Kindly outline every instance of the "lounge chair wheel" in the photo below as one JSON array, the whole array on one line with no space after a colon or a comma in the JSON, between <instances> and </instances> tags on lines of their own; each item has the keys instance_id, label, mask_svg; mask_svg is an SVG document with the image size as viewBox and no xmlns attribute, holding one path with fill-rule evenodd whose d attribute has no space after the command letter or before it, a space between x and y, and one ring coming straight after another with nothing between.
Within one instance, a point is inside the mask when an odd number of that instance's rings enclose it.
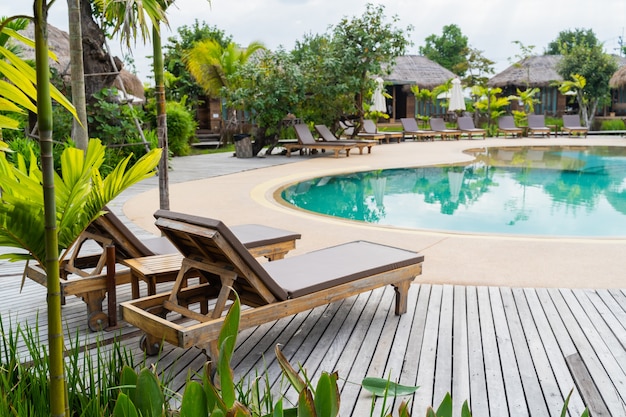
<instances>
[{"instance_id":1,"label":"lounge chair wheel","mask_svg":"<svg viewBox=\"0 0 626 417\"><path fill-rule=\"evenodd\" d=\"M140 349L144 351L148 356L154 356L158 354L161 348L160 343L150 343L146 334L143 334L140 339L139 344Z\"/></svg>"},{"instance_id":2,"label":"lounge chair wheel","mask_svg":"<svg viewBox=\"0 0 626 417\"><path fill-rule=\"evenodd\" d=\"M96 332L105 329L108 325L108 315L101 311L96 311L98 312L93 312L88 315L88 327L92 332Z\"/></svg>"}]
</instances>

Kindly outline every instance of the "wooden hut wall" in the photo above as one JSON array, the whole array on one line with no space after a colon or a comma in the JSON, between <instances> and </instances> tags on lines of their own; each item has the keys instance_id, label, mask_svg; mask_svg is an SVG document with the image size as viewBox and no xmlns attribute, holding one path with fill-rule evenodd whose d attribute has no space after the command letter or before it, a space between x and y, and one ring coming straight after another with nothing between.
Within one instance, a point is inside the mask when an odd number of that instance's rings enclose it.
<instances>
[{"instance_id":1,"label":"wooden hut wall","mask_svg":"<svg viewBox=\"0 0 626 417\"><path fill-rule=\"evenodd\" d=\"M426 116L431 117L444 117L447 112L447 108L442 105L447 101L438 99L437 99L435 103L431 101L423 102L425 101L418 101L416 104L416 115Z\"/></svg>"},{"instance_id":2,"label":"wooden hut wall","mask_svg":"<svg viewBox=\"0 0 626 417\"><path fill-rule=\"evenodd\" d=\"M611 109L617 115L626 115L626 87L622 87L613 90L613 101Z\"/></svg>"},{"instance_id":3,"label":"wooden hut wall","mask_svg":"<svg viewBox=\"0 0 626 417\"><path fill-rule=\"evenodd\" d=\"M559 104L558 95L559 95L558 90L554 87L541 87L538 98L540 101L540 103L535 104L535 113L553 116L560 114L565 110L563 100L563 108L559 109L558 104Z\"/></svg>"}]
</instances>

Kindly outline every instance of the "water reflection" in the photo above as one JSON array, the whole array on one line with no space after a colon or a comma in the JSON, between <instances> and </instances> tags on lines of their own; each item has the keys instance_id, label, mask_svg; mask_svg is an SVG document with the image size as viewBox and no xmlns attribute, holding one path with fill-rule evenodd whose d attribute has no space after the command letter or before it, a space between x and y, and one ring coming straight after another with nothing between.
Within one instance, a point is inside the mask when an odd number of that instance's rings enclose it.
<instances>
[{"instance_id":1,"label":"water reflection","mask_svg":"<svg viewBox=\"0 0 626 417\"><path fill-rule=\"evenodd\" d=\"M573 236L626 236L626 149L619 147L517 147L513 148L485 148L472 150L473 162L462 165L394 169L354 173L347 175L317 178L287 187L282 194L283 199L294 206L322 214L360 221L404 227L477 232L562 235Z\"/></svg>"}]
</instances>

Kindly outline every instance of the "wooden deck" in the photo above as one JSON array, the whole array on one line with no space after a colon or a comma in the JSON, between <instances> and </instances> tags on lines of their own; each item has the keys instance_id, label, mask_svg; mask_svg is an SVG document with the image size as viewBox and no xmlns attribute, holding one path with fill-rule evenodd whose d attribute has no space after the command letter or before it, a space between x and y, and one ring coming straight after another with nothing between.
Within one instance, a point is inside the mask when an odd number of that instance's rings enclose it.
<instances>
[{"instance_id":1,"label":"wooden deck","mask_svg":"<svg viewBox=\"0 0 626 417\"><path fill-rule=\"evenodd\" d=\"M338 370L341 380L341 416L369 415L372 398L357 385L366 376L388 377L401 383L421 386L412 399L413 415L423 415L427 406L440 401L446 392L452 392L456 411L467 398L475 416L558 416L568 391L575 389L570 405L571 416L580 416L585 404L590 407L594 416L626 416L626 290L529 289L498 287L469 287L414 284L409 293L409 312L399 318L393 314L393 289L381 289L241 332L233 361L236 377L254 378L256 372L266 370L275 390L285 386L274 358L273 348L277 343L293 364L302 364L313 379L322 371ZM3 281L1 314L4 325L27 322L34 324L39 314L39 327L43 343L46 336L44 288L27 280L20 295L21 266L3 263L0 267ZM138 342L141 332L122 323L118 330L90 333L86 326L85 303L74 297L69 297L63 309L68 334L79 335L88 349L98 340L107 343L117 336L141 358ZM160 371L172 378L171 387L182 391L188 372L200 371L207 358L201 347L184 350L166 345L160 359L148 358L149 363L156 363ZM119 287L118 301L130 298L130 285Z\"/></svg>"}]
</instances>

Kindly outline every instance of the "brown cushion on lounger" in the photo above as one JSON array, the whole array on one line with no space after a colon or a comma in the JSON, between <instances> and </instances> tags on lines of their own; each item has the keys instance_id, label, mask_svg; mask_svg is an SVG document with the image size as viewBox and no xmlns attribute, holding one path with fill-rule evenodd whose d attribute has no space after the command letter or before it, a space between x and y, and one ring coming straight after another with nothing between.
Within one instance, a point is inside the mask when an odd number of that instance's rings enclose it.
<instances>
[{"instance_id":1,"label":"brown cushion on lounger","mask_svg":"<svg viewBox=\"0 0 626 417\"><path fill-rule=\"evenodd\" d=\"M230 229L233 233L244 245L248 249L280 243L288 239L293 240L301 238L301 234L288 231L283 229L275 228L257 224L243 224L241 225L231 226Z\"/></svg>"},{"instance_id":2,"label":"brown cushion on lounger","mask_svg":"<svg viewBox=\"0 0 626 417\"><path fill-rule=\"evenodd\" d=\"M423 256L410 251L364 241L357 241L315 251L274 262L264 264L263 266L276 283L288 293L290 298L295 298L366 277L423 261Z\"/></svg>"},{"instance_id":3,"label":"brown cushion on lounger","mask_svg":"<svg viewBox=\"0 0 626 417\"><path fill-rule=\"evenodd\" d=\"M165 237L154 237L152 238L143 239L142 242L154 255L161 255L177 253L178 251L174 245Z\"/></svg>"}]
</instances>

